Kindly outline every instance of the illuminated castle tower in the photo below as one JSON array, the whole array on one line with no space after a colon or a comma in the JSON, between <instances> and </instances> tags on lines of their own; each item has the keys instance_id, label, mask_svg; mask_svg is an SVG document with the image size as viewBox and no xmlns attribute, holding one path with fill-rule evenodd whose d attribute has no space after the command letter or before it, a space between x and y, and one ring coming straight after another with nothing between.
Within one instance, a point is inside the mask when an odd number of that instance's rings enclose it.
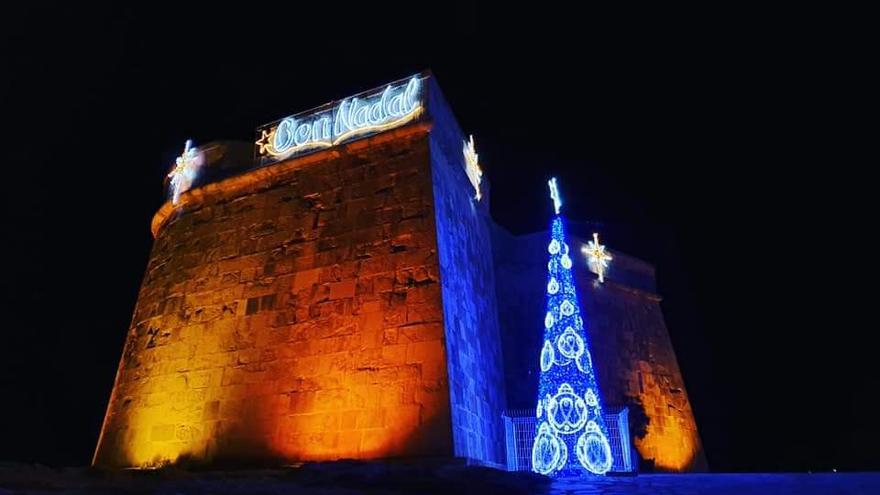
<instances>
[{"instance_id":1,"label":"illuminated castle tower","mask_svg":"<svg viewBox=\"0 0 880 495\"><path fill-rule=\"evenodd\" d=\"M153 218L154 243L126 341L93 463L102 466L148 466L183 460L269 462L408 456L456 456L491 465L503 464L503 434L499 417L505 401L488 212L488 187L481 182L476 153L456 123L431 75L423 74L258 128L255 160L236 158L231 146L186 151L169 177L173 194Z\"/></svg>"}]
</instances>

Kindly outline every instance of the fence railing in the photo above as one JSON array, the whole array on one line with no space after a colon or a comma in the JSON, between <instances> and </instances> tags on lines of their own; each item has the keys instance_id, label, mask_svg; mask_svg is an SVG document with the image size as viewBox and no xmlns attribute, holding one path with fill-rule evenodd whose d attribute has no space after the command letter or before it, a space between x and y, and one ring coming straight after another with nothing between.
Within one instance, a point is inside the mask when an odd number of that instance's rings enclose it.
<instances>
[{"instance_id":1,"label":"fence railing","mask_svg":"<svg viewBox=\"0 0 880 495\"><path fill-rule=\"evenodd\" d=\"M506 437L507 469L511 471L531 471L531 459L532 447L536 431L536 419L534 410L518 409L512 409L504 412L502 416L504 422ZM611 472L634 472L634 467L628 421L628 407L607 406L603 412L603 416L608 431L613 460Z\"/></svg>"}]
</instances>

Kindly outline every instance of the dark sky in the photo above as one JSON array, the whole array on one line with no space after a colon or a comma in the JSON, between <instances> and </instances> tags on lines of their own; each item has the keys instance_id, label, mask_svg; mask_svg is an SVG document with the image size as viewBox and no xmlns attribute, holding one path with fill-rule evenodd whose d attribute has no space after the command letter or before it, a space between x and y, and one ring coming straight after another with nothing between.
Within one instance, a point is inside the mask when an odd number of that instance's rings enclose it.
<instances>
[{"instance_id":1,"label":"dark sky","mask_svg":"<svg viewBox=\"0 0 880 495\"><path fill-rule=\"evenodd\" d=\"M429 68L434 71L465 132L473 132L491 190L494 218L517 233L545 228L550 214L545 178L559 176L569 218L607 223L607 245L656 264L665 315L711 465L716 470L880 469L874 400L879 380L866 339L877 324L859 321L853 308L870 304L855 284L843 281L869 260L855 255L855 230L873 225L851 221L856 213L867 211L871 196L843 169L850 161L834 138L844 122L838 110L856 102L847 79L847 50L832 46L831 19L808 22L804 12L634 11L619 14L549 9L505 12L452 3L365 6L357 13L327 3L313 11L281 11L252 1L252 10L194 9L153 10L64 7L11 8L0 18L0 111L3 117L2 316L0 322L0 459L81 466L90 460L151 244L149 221L163 199L163 177L185 140L252 139L256 125Z\"/></svg>"}]
</instances>

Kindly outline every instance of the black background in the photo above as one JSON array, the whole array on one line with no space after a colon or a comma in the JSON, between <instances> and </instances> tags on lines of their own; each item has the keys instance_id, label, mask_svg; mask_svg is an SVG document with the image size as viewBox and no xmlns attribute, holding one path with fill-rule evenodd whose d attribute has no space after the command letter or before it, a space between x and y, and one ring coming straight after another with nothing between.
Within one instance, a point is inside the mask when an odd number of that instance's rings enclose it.
<instances>
[{"instance_id":1,"label":"black background","mask_svg":"<svg viewBox=\"0 0 880 495\"><path fill-rule=\"evenodd\" d=\"M666 318L713 470L814 470L879 468L873 401L878 386L870 337L877 324L858 315L871 313L870 291L856 283L872 263L857 238L874 224L856 217L871 210L871 160L850 153L870 128L851 125L862 118L873 121L857 91L873 60L854 55L865 32L846 26L849 17L820 11L633 10L613 15L586 10L518 10L450 3L363 6L355 10L327 3L306 12L249 2L247 8L157 8L9 7L0 20L3 44L0 95L3 123L2 312L0 316L0 459L77 466L90 461L151 243L149 220L163 200L162 179L186 140L251 139L256 125L429 68L434 71L465 132L473 132L491 191L493 216L516 233L546 228L551 208L544 181L553 174L560 179L568 218L604 222L619 238L603 237L608 246L656 264Z\"/></svg>"}]
</instances>

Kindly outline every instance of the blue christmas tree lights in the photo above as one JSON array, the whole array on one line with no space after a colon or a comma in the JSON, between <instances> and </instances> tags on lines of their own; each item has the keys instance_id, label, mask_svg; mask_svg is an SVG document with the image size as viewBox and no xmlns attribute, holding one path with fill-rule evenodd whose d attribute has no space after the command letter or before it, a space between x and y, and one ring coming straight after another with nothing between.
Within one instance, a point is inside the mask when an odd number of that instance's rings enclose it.
<instances>
[{"instance_id":1,"label":"blue christmas tree lights","mask_svg":"<svg viewBox=\"0 0 880 495\"><path fill-rule=\"evenodd\" d=\"M572 264L569 247L566 240L563 220L559 212L562 203L554 177L549 184L556 214L553 218L549 251L547 294L547 310L544 320L544 341L540 356L540 376L536 411L537 430L532 452L532 470L550 476L579 476L585 473L604 474L611 468L612 458L607 429L603 419L601 397L591 358L589 343L581 313L571 270Z\"/></svg>"}]
</instances>

